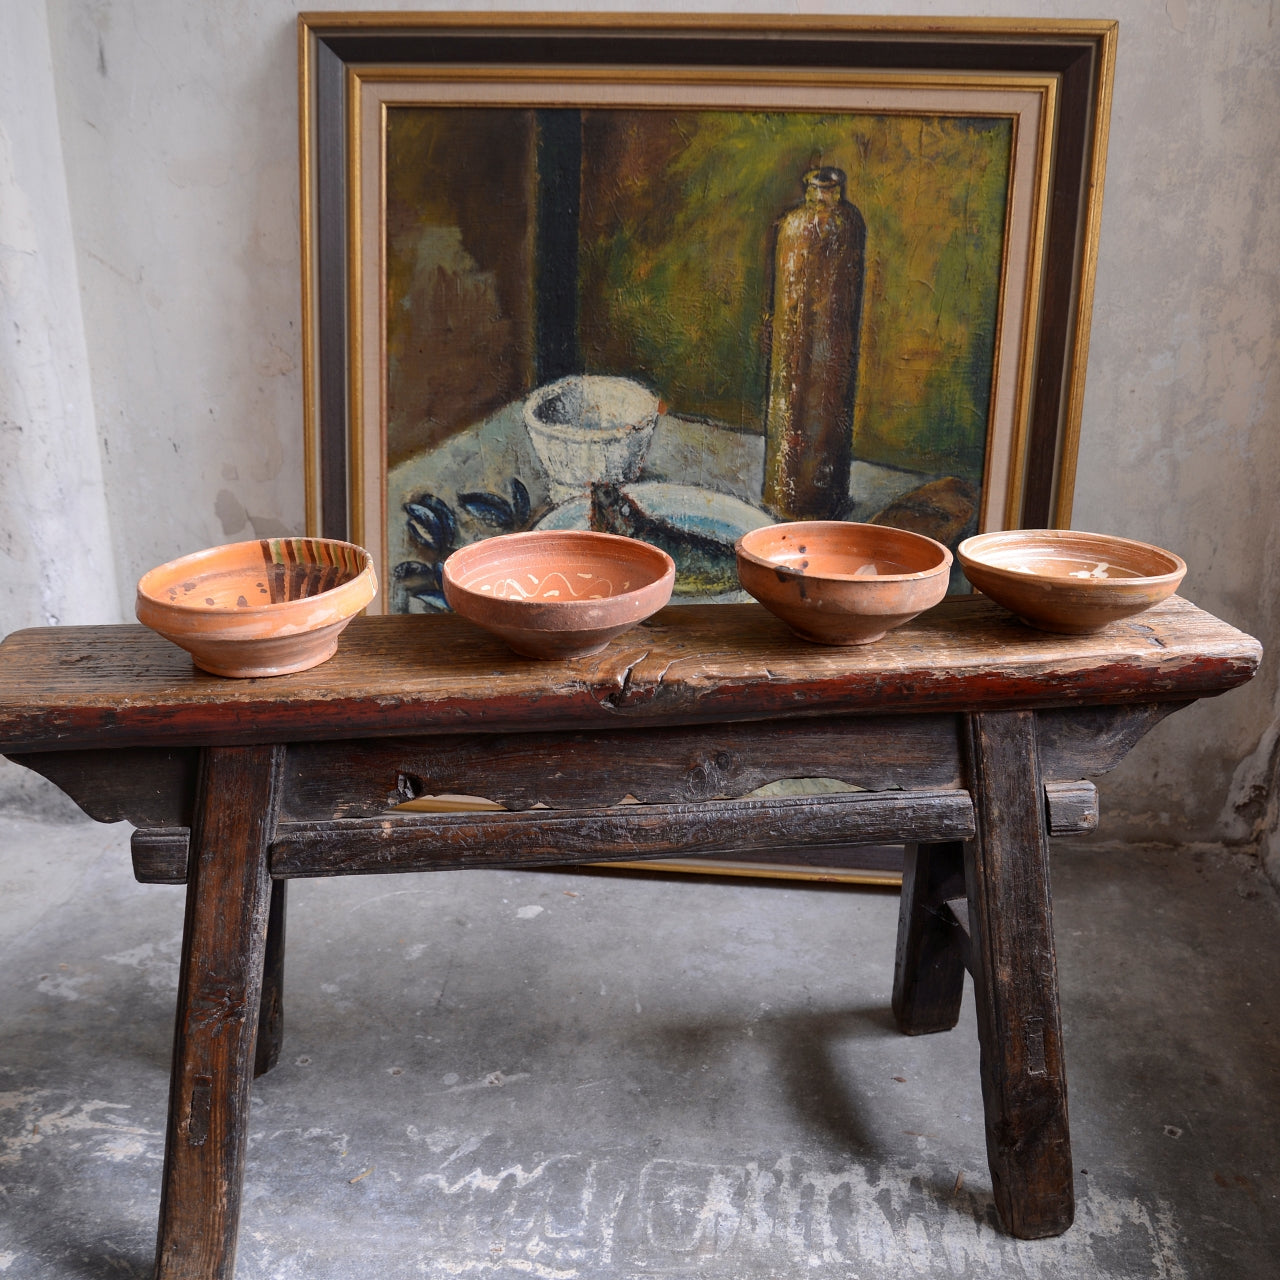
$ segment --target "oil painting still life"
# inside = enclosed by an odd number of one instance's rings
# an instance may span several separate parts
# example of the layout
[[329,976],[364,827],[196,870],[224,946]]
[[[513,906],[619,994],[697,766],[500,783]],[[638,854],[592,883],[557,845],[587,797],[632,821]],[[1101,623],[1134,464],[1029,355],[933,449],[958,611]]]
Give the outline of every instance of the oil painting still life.
[[[396,613],[446,609],[441,566],[455,550],[487,537],[531,530],[589,530],[641,539],[669,554],[677,567],[673,602],[742,600],[733,547],[744,534],[786,520],[836,520],[891,525],[949,546],[1001,521],[987,480],[1014,143],[1009,115],[945,113],[389,105],[385,124],[385,607]],[[957,567],[950,585],[967,590]]]

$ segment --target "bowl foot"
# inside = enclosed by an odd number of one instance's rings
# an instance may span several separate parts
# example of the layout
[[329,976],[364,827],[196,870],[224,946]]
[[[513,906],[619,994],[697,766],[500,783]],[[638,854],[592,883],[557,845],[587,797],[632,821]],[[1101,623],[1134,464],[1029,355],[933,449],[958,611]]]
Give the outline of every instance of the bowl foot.
[[809,642],[834,647],[852,647],[870,644],[880,640],[887,634],[887,629],[869,636],[862,636],[855,638],[826,636],[807,632],[791,624],[788,624],[792,632],[800,638]]
[[238,678],[261,678],[296,673],[319,665],[335,655],[338,643],[337,638],[323,649],[313,651],[290,662],[267,665],[250,665],[234,662],[221,662],[214,658],[192,655],[193,664],[200,670],[219,677]]

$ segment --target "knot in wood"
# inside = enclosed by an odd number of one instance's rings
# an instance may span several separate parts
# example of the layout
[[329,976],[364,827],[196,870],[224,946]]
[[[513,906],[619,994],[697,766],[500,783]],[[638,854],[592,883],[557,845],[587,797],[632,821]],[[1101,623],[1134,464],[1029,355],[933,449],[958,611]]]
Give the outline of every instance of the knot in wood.
[[726,793],[735,764],[734,755],[722,749],[714,755],[704,755],[697,758],[689,769],[685,779],[685,792],[692,798],[705,798]]
[[211,983],[191,998],[189,1016],[191,1028],[215,1028],[234,1022],[243,1021],[246,1016],[247,999],[243,983],[235,982]]

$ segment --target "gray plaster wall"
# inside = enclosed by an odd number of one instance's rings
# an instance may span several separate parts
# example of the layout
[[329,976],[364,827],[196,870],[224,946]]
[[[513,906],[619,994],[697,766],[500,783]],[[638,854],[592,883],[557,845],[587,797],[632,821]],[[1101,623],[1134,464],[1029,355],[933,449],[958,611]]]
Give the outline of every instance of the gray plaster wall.
[[[303,530],[295,4],[277,0],[25,0],[0,6],[0,633],[50,621],[117,620],[131,615],[133,583],[146,568],[183,552],[241,537]],[[880,0],[811,6],[813,12],[1119,18],[1121,35],[1073,524],[1156,542],[1182,553],[1190,567],[1183,594],[1269,643],[1278,637],[1276,479],[1280,474],[1280,279],[1280,34],[1273,0],[1119,0],[1041,4]],[[1103,785],[1104,820],[1111,837],[1172,842],[1227,840],[1267,851],[1274,840],[1278,684],[1270,661],[1252,686],[1185,711],[1153,733]],[[41,803],[10,769],[0,775],[0,796]],[[707,4],[708,9],[797,12],[810,6]]]

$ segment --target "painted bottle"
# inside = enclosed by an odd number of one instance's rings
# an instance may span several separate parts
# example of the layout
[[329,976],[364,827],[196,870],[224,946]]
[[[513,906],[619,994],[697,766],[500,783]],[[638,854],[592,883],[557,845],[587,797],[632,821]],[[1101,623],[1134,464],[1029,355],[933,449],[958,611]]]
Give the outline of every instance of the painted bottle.
[[845,197],[846,174],[838,168],[821,167],[804,174],[804,202],[783,215],[778,224],[775,243],[763,504],[781,519],[839,519],[848,497],[865,267],[866,227],[862,215]]

